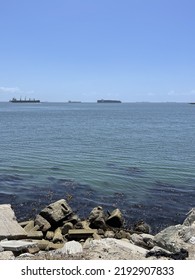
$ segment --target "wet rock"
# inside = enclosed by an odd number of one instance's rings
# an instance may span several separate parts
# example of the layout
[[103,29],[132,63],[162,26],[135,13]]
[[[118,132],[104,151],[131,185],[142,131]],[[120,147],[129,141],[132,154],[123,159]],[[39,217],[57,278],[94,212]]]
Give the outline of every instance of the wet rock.
[[151,230],[149,225],[142,220],[138,221],[134,226],[134,231],[142,233],[150,233]]
[[112,211],[111,215],[107,218],[106,223],[108,225],[112,227],[114,227],[119,228],[123,226],[124,220],[124,219],[120,210],[118,208],[116,209],[113,211]]
[[106,227],[105,218],[106,218],[103,208],[100,206],[94,208],[92,208],[94,209],[90,212],[88,220],[89,220],[89,226],[92,228],[97,229],[99,228],[106,229]]
[[115,238],[120,239],[129,239],[130,237],[130,236],[129,232],[127,232],[124,230],[119,230],[121,231],[117,231],[115,234]]

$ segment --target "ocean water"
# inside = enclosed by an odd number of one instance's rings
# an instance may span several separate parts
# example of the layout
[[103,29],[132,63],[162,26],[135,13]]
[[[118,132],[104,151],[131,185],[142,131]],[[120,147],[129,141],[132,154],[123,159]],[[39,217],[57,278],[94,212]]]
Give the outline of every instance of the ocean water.
[[111,104],[81,103],[51,103],[29,104],[15,104],[3,101],[0,105],[0,203],[10,203],[15,211],[18,220],[23,220],[31,218],[49,203],[61,198],[67,199],[74,210],[81,218],[86,217],[95,206],[100,205],[107,211],[111,211],[116,208],[120,208],[125,218],[127,227],[131,227],[135,222],[142,219],[151,225],[153,232],[158,231],[166,226],[183,222],[186,214],[195,204],[195,106],[183,103],[133,103]]

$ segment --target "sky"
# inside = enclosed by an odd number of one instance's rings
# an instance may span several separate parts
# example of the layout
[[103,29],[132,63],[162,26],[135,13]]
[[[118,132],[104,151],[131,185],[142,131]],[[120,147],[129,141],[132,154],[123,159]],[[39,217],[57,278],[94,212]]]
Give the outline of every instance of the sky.
[[37,98],[42,101],[57,102],[77,101],[88,102],[94,102],[98,99],[118,99],[124,102],[195,102],[195,0],[44,0],[0,0],[0,101],[7,101],[11,98]]

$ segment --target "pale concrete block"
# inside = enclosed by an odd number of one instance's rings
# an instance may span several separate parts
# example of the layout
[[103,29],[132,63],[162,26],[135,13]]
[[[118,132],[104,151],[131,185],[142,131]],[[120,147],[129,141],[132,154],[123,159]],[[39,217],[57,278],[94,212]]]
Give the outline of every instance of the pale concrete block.
[[4,205],[0,205],[0,240],[6,239],[18,239],[25,238],[27,234],[26,232],[19,224],[16,220],[16,218],[13,210],[12,209],[10,204],[2,204]]
[[32,247],[36,245],[36,242],[30,242],[22,240],[8,240],[6,241],[2,241],[0,242],[0,246],[4,248],[5,251],[11,251],[15,252],[25,250],[30,247]]

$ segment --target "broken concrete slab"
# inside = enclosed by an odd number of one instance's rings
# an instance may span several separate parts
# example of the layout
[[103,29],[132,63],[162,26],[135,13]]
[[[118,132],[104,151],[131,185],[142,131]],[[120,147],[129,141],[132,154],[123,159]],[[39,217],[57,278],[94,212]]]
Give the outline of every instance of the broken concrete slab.
[[0,246],[6,251],[18,252],[19,251],[24,251],[31,247],[36,246],[36,242],[30,242],[22,240],[7,240],[3,241],[0,241]]
[[27,237],[29,239],[42,239],[43,238],[43,234],[42,231],[30,231],[32,232],[28,232]]
[[0,240],[6,239],[18,239],[25,238],[27,235],[26,231],[22,228],[16,220],[16,218],[13,210],[12,209],[10,204],[4,204],[0,205]]
[[27,223],[29,224],[27,224],[23,227],[26,232],[27,232],[31,231],[34,227],[34,220],[31,220]]
[[92,235],[98,232],[97,231],[96,229],[70,229],[68,232],[68,239],[76,239],[74,240],[87,239],[89,237],[90,237],[94,236]]

